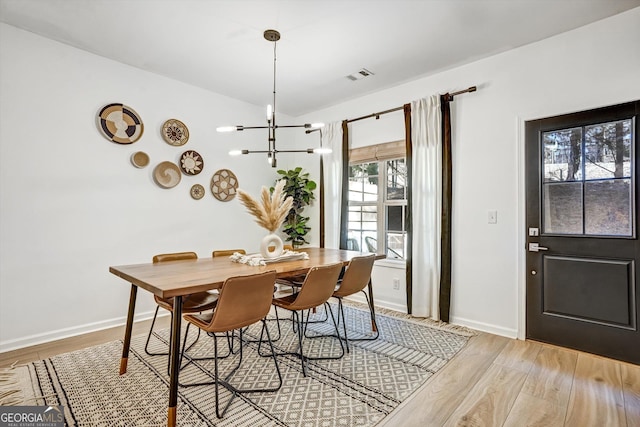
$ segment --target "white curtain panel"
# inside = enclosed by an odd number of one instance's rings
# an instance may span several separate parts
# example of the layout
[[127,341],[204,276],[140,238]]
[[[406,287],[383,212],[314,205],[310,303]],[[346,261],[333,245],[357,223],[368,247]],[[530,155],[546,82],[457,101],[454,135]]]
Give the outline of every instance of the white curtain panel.
[[322,147],[332,149],[331,153],[323,154],[324,174],[324,195],[325,201],[324,205],[325,213],[325,247],[339,249],[340,245],[340,224],[341,218],[342,184],[342,122],[333,122],[326,125],[322,130]]
[[439,305],[441,250],[442,159],[440,95],[432,96],[411,102],[412,150],[412,307],[412,315],[419,317],[428,317],[439,321]]

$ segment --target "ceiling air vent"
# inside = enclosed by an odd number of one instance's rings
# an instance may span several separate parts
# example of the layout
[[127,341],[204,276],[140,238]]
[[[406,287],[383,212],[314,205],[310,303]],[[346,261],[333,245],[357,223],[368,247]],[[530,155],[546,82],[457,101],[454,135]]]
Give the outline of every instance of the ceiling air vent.
[[349,79],[353,81],[359,80],[369,76],[374,75],[374,73],[364,68],[361,69],[355,73],[345,76]]

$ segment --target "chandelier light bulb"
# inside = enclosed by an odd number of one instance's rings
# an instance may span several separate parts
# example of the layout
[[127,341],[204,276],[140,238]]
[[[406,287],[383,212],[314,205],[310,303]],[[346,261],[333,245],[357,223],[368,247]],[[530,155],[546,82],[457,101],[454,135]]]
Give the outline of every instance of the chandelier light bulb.
[[325,154],[332,153],[332,149],[331,148],[319,147],[321,148],[317,148],[313,149],[313,152],[317,154]]
[[267,121],[271,121],[273,116],[273,108],[271,104],[268,104],[267,107]]
[[220,126],[222,127],[217,127],[216,130],[218,132],[232,132],[238,130],[238,127],[236,126]]

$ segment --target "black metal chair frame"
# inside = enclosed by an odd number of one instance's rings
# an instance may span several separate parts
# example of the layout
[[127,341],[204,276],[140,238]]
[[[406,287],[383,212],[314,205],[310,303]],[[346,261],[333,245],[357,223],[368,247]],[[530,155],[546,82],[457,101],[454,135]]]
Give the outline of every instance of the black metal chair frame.
[[[306,377],[307,373],[305,361],[312,360],[336,360],[341,358],[344,356],[345,350],[341,339],[338,339],[341,349],[340,356],[331,356],[317,357],[304,355],[303,348],[303,341],[306,336],[306,328],[307,322],[304,321],[304,312],[307,311],[307,321],[310,314],[310,309],[306,310],[302,310],[300,314],[298,310],[288,310],[292,312],[292,316],[290,319],[293,323],[293,330],[296,334],[298,341],[298,352],[279,352],[275,354],[279,356],[286,355],[290,355],[298,357],[301,361],[303,376]],[[324,304],[325,308],[330,314],[337,335],[325,335],[328,336],[339,337],[338,327],[334,315],[326,301]],[[271,356],[268,354],[262,354],[260,351],[262,342],[262,335],[258,348],[258,353],[263,357]],[[275,307],[276,311],[277,313],[277,307]]]
[[[268,328],[266,324],[266,319],[261,319],[263,325],[258,350],[260,356],[273,358],[279,382],[277,387],[261,389],[238,389],[228,382],[241,365],[243,357],[243,332],[244,328],[239,329],[239,338],[238,363],[224,378],[220,378],[218,364],[218,360],[227,357],[233,353],[230,345],[229,354],[222,356],[218,356],[218,345],[217,338],[220,338],[215,334],[208,334],[214,338],[214,357],[206,359],[214,359],[214,373],[202,369],[209,377],[214,379],[214,381],[184,384],[179,385],[186,387],[209,385],[214,384],[215,388],[215,396],[216,414],[217,418],[221,419],[227,411],[233,400],[238,394],[260,392],[273,392],[279,390],[282,385],[282,377]],[[219,408],[219,388],[220,384],[233,394],[221,412]],[[262,337],[266,330],[267,339],[272,353],[266,355],[260,354],[260,346],[262,342]],[[184,339],[185,344],[191,324],[188,323]],[[184,343],[180,358],[180,365],[182,365],[182,358],[185,356]],[[235,337],[234,333],[231,337]],[[227,340],[229,338],[227,333]]]

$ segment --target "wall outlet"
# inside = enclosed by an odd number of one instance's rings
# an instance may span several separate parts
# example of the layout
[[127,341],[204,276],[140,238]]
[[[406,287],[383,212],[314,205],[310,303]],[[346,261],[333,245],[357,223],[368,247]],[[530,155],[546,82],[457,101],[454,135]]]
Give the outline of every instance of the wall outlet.
[[394,278],[393,281],[393,289],[395,290],[399,290],[400,286],[400,280],[398,278]]

